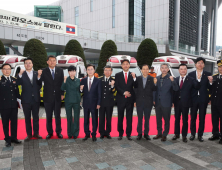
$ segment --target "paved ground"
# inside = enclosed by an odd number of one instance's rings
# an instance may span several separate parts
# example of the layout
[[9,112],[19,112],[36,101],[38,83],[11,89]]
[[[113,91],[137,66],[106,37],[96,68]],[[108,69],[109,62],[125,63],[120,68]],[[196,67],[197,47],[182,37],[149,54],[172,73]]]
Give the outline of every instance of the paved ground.
[[117,138],[100,140],[99,138],[95,143],[91,139],[85,142],[80,139],[67,139],[35,140],[25,142],[21,145],[14,145],[8,148],[4,147],[4,141],[0,141],[0,170],[45,170],[91,170],[103,169],[106,170],[156,170],[203,170],[208,169],[217,170],[222,169],[222,145],[218,145],[218,141],[213,142],[206,140],[211,134],[207,133],[203,135],[205,140],[202,144],[196,140],[192,142],[184,143],[180,139],[177,141],[171,141],[172,134],[168,137],[169,141],[163,142],[156,140],[147,141],[144,139],[138,142],[134,136],[132,141],[128,141],[125,137],[122,141],[118,141]]
[[[99,139],[95,143],[90,139],[84,143],[81,139],[69,139],[33,140],[28,142],[24,142],[20,145],[12,145],[12,147],[7,148],[4,146],[5,142],[0,140],[0,170],[62,170],[94,170],[98,169],[115,170],[165,170],[200,170],[211,169],[213,170],[222,169],[222,145],[218,144],[218,141],[213,142],[206,140],[212,135],[209,133],[205,133],[204,136],[205,141],[201,143],[197,140],[192,142],[184,143],[180,140],[176,141],[171,141],[172,135],[168,135],[168,139],[165,143],[158,140],[147,141],[144,139],[137,141],[135,136],[132,141],[128,141],[125,137],[122,141],[118,141],[116,137],[110,140],[106,139],[103,140]],[[41,106],[40,111],[40,118],[46,118],[44,107]],[[66,117],[64,105],[61,110],[61,116],[65,118]],[[24,117],[22,110],[19,110],[19,119],[23,119]],[[117,109],[115,106],[114,111],[114,116],[117,116]],[[151,115],[155,115],[155,111],[153,108]],[[207,113],[211,113],[209,105]],[[136,115],[136,109],[134,109],[134,115]],[[83,110],[79,116],[83,116]],[[174,114],[174,110],[172,108],[172,114]]]

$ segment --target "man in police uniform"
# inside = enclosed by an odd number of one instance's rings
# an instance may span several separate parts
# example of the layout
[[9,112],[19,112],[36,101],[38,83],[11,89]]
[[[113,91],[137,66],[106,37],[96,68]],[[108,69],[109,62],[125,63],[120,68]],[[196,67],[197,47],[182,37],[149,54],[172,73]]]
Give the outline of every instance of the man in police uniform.
[[[3,76],[0,77],[0,110],[5,138],[3,139],[6,141],[5,145],[6,147],[10,147],[12,142],[13,143],[19,144],[22,142],[17,139],[17,127],[18,111],[17,98],[20,98],[17,82],[16,78],[10,76],[11,72],[11,65],[9,64],[3,64],[2,66],[2,70]],[[11,136],[9,136],[9,121],[11,121],[11,128],[10,126],[11,132]]]
[[[111,66],[105,66],[104,71],[104,76],[100,77],[100,79],[102,83],[102,92],[101,103],[99,111],[99,128],[100,138],[103,139],[105,135],[108,139],[111,139],[110,133],[111,131],[111,122],[113,110],[114,102],[114,98],[113,94],[115,91],[114,85],[115,81],[114,80],[111,76],[112,72],[112,70]],[[105,127],[105,122],[106,124],[106,130]]]
[[[220,138],[220,139],[219,143],[222,144],[222,111],[221,107],[222,101],[222,60],[218,60],[217,62],[218,68],[219,73],[212,76],[214,77],[210,78],[209,79],[210,83],[212,83],[211,96],[211,109],[212,119],[213,131],[213,135],[210,140],[215,140]],[[219,131],[218,123],[220,117],[220,134]]]

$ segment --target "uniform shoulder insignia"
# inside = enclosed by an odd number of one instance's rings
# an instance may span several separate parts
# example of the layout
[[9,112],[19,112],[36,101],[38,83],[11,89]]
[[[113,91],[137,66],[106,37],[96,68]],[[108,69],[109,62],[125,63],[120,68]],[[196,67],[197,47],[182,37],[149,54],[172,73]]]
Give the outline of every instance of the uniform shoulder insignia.
[[115,79],[115,78],[111,76],[111,78]]
[[12,78],[17,79],[17,78],[12,76]]
[[212,76],[215,76],[219,74],[219,73],[215,74]]
[[99,76],[101,77],[97,77],[99,78],[103,78],[103,76]]

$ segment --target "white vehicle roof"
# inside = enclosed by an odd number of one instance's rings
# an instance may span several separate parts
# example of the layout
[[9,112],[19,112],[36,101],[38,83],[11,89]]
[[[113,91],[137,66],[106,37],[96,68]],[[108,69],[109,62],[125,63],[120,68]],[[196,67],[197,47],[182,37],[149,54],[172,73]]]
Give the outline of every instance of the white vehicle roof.
[[76,66],[77,64],[84,65],[84,62],[82,58],[76,55],[60,55],[58,56],[57,57],[57,66],[60,67],[67,67],[71,65],[72,65]]
[[168,66],[175,67],[179,67],[180,64],[186,64],[188,68],[189,67],[195,67],[194,61],[192,59],[182,56],[161,56],[163,57],[158,57],[154,59],[153,64],[153,65],[158,64],[166,63],[170,65]]
[[15,64],[19,62],[21,62],[22,63],[26,57],[14,55],[0,55],[0,68],[2,65],[3,64],[7,63],[10,64],[13,68]]
[[137,60],[135,58],[128,55],[113,55],[115,56],[111,56],[107,61],[107,64],[105,65],[110,65],[112,67],[120,67],[121,65],[121,60],[128,59],[130,62],[130,67],[134,67],[138,66],[137,64]]

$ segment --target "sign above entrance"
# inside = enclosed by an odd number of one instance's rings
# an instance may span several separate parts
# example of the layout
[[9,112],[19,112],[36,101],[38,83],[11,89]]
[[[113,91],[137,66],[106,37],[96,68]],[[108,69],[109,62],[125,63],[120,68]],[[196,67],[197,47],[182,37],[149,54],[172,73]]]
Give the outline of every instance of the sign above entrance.
[[34,29],[52,32],[57,33],[73,35],[76,35],[77,37],[77,26],[60,22],[54,21],[36,17],[20,14],[8,11],[2,10],[0,8],[0,23],[8,25],[12,25],[21,27]]

